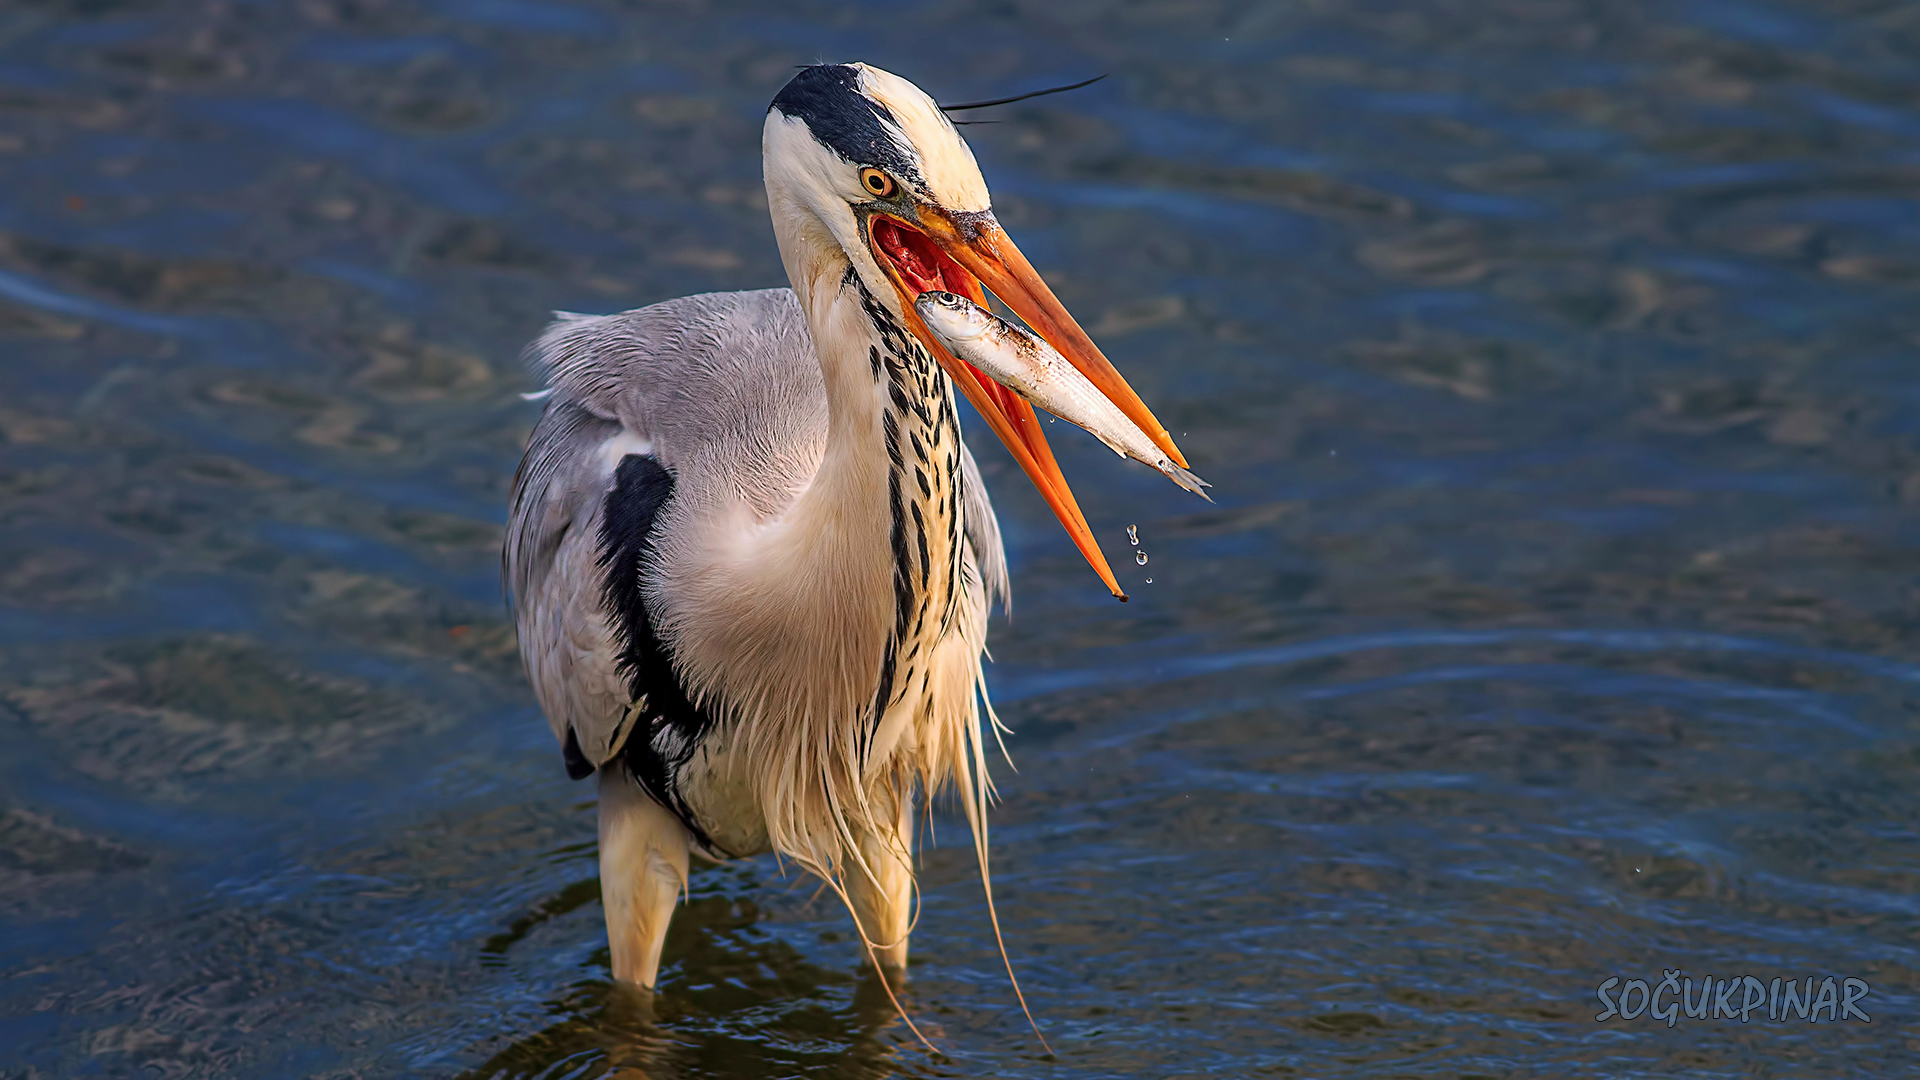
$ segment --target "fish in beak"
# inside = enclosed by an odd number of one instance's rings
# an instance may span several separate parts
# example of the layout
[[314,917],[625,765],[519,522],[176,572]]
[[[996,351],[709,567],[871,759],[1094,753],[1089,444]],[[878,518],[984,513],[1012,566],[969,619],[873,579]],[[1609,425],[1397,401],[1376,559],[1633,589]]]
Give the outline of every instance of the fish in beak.
[[1018,391],[987,376],[954,353],[926,323],[915,303],[926,293],[954,293],[984,307],[990,290],[1081,376],[1153,449],[1185,476],[1186,461],[1166,430],[1063,306],[989,213],[949,215],[924,205],[912,224],[882,212],[868,218],[868,237],[876,260],[897,289],[908,325],[1014,456],[1091,566],[1117,599],[1127,600],[1091,531],[1041,430],[1032,405]]
[[1089,431],[1116,453],[1155,467],[1178,485],[1211,501],[1204,490],[1211,485],[1176,463],[1053,347],[1029,332],[1002,319],[962,295],[940,291],[923,292],[914,305],[923,323],[948,351],[1032,404]]

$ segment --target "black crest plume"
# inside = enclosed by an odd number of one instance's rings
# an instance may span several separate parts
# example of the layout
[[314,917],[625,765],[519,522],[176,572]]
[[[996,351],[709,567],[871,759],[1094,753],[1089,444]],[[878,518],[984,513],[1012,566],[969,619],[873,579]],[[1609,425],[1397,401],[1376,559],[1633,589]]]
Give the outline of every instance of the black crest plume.
[[[1104,73],[1092,78],[1071,84],[1048,88],[1004,98],[938,106],[944,111],[951,112],[983,108],[1013,103],[1041,96],[1075,90],[1092,84],[1106,78],[1108,74]],[[957,124],[978,123],[994,123],[998,121],[953,121]]]

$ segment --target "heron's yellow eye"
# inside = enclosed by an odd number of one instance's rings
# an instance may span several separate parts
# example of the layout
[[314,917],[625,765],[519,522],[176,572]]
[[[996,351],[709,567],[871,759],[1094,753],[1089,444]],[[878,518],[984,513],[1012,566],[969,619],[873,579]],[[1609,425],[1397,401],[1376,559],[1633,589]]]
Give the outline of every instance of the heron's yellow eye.
[[869,167],[860,170],[861,183],[868,192],[877,197],[884,198],[892,196],[897,188],[893,178],[881,170]]

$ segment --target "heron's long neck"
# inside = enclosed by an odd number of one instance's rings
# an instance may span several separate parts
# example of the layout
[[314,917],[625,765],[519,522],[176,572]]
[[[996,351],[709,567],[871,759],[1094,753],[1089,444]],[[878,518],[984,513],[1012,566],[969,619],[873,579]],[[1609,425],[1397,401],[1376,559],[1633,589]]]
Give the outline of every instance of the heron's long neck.
[[[858,275],[844,269],[835,281],[806,281],[810,294],[802,299],[829,398],[829,429],[825,455],[814,479],[792,508],[790,540],[813,549],[817,572],[862,602],[844,616],[885,630],[885,645],[872,654],[879,661],[870,722],[922,681],[932,648],[954,619],[962,557],[960,434],[951,383],[923,346],[862,284]],[[840,632],[862,637],[868,628],[845,626]]]
[[[740,723],[725,725],[713,747],[715,784],[741,786],[758,801],[771,847],[816,866],[833,866],[850,820],[888,802],[867,797],[911,767],[937,787],[960,757],[958,731],[971,731],[977,641],[960,669],[935,648],[973,610],[959,601],[966,563],[961,515],[961,444],[951,385],[920,343],[862,287],[841,250],[786,231],[797,217],[781,210],[778,187],[768,184],[781,246],[822,373],[828,404],[827,444],[811,480],[775,518],[751,519],[725,499],[715,505],[739,527],[708,530],[731,541],[698,549],[680,601],[698,600],[699,617],[676,620],[676,654],[703,700],[719,701]],[[733,844],[738,851],[758,845],[749,836]]]
[[[856,776],[890,760],[907,707],[928,686],[935,646],[955,623],[964,569],[959,431],[951,384],[922,345],[848,273],[843,259],[839,273],[825,279],[794,276],[829,400],[826,446],[811,480],[775,518],[755,520],[739,500],[716,500],[711,512],[723,516],[705,534],[733,538],[712,546],[689,545],[680,574],[686,586],[668,600],[676,655],[698,699],[723,703],[729,714],[757,719],[735,727],[750,759],[771,762],[798,755],[790,764],[806,775]],[[799,834],[773,821],[781,811],[765,806],[776,847]]]

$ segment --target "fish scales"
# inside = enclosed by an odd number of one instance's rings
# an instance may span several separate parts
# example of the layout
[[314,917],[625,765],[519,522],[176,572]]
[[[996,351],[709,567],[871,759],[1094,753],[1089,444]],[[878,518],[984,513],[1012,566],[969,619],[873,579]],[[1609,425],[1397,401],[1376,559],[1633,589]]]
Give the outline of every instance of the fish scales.
[[931,333],[950,351],[1037,407],[1084,428],[1115,452],[1153,466],[1183,488],[1210,500],[1204,490],[1211,485],[1172,461],[1162,449],[1060,353],[1041,338],[998,317],[964,296],[935,290],[920,295],[914,306]]

